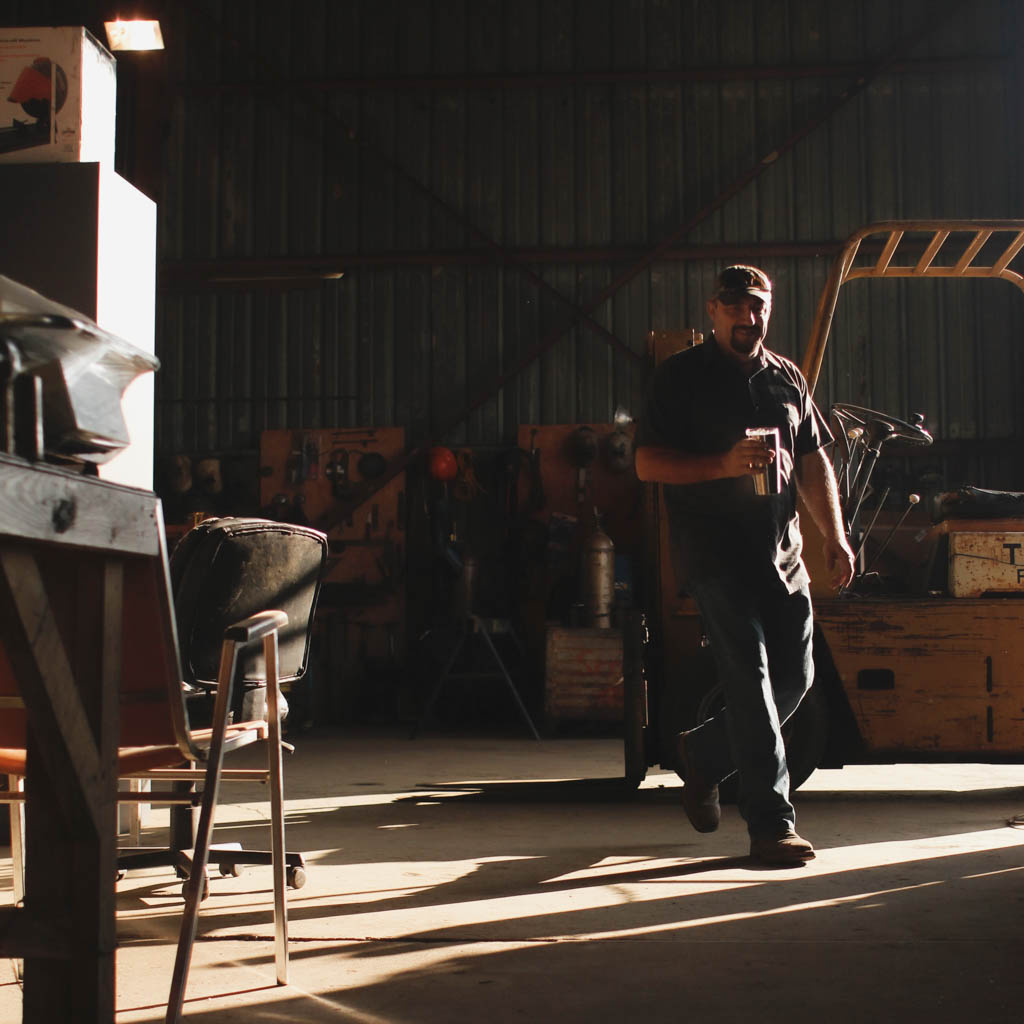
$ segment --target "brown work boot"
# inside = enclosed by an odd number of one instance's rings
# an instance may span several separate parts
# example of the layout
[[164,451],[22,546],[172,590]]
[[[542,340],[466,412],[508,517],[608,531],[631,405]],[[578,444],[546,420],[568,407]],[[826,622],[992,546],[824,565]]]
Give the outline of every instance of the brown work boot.
[[778,837],[751,838],[750,858],[764,864],[786,866],[799,865],[815,858],[816,854],[811,843],[791,830]]
[[695,830],[702,833],[714,832],[719,826],[721,815],[718,785],[704,778],[689,758],[684,733],[680,733],[675,740],[676,765],[675,770],[684,782],[682,797],[683,808]]

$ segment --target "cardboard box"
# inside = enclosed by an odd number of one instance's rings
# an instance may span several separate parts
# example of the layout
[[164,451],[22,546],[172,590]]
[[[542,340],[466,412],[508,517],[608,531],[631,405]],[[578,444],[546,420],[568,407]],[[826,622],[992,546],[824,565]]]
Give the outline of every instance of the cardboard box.
[[[0,273],[95,321],[103,330],[124,339],[151,356],[155,352],[156,240],[156,204],[117,174],[111,164],[54,162],[0,166]],[[154,374],[146,372],[128,385],[120,404],[132,444],[98,466],[100,478],[142,489],[153,489]]]
[[1024,532],[951,532],[949,538],[949,591],[953,597],[977,597],[996,594],[1024,594]]
[[95,162],[113,165],[115,144],[116,68],[113,56],[84,27],[56,27],[48,28],[0,28],[0,162],[15,163],[44,162]]

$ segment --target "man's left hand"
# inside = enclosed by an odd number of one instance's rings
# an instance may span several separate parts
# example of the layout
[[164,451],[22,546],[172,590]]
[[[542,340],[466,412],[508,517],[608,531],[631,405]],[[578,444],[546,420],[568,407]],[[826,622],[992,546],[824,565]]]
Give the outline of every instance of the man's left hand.
[[823,551],[830,584],[832,588],[837,590],[848,585],[852,580],[854,573],[854,554],[843,536],[832,539],[826,539],[823,546]]

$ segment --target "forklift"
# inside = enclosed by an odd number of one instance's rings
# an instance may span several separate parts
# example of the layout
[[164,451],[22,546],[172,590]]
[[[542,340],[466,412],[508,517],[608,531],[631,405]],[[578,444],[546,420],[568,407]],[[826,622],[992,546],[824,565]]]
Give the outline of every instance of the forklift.
[[[801,510],[805,558],[811,576],[815,613],[815,683],[783,730],[793,790],[817,768],[859,763],[955,762],[1024,763],[1024,600],[1024,494],[966,485],[921,501],[921,495],[885,485],[885,465],[933,443],[922,414],[905,419],[850,403],[832,404],[833,458],[845,523],[858,566],[853,582],[839,594],[823,589],[824,567],[816,562],[822,541],[809,514]],[[712,715],[724,704],[694,601],[679,592],[668,554],[668,531],[659,485],[647,485],[646,595],[643,614],[631,622],[624,648],[624,739],[626,784],[637,786],[653,764],[671,770],[672,737]],[[1024,220],[952,221],[920,220],[872,223],[851,235],[836,258],[820,298],[801,367],[813,395],[819,377],[841,289],[854,280],[996,279],[1024,289],[1024,277],[1012,264],[1024,248]],[[694,332],[652,332],[649,349],[652,363],[701,338]],[[735,794],[735,777],[723,788],[724,799]]]

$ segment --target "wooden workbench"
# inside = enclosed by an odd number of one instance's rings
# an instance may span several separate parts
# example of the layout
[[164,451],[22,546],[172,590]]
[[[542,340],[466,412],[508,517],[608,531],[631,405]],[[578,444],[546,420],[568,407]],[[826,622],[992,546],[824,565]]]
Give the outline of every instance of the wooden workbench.
[[[123,570],[128,559],[158,555],[162,537],[159,499],[150,492],[127,488],[0,454],[0,694],[0,746],[12,746],[27,717],[25,905],[0,909],[0,955],[24,958],[24,1022],[114,1022],[115,1013],[115,913],[118,710],[123,614]],[[12,696],[12,680],[21,696]]]

